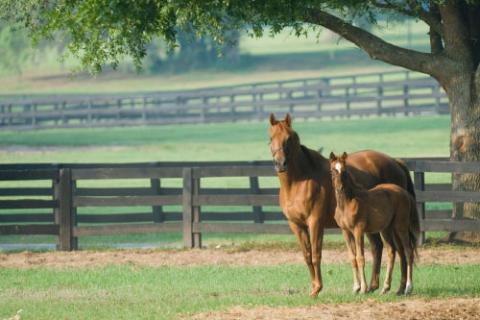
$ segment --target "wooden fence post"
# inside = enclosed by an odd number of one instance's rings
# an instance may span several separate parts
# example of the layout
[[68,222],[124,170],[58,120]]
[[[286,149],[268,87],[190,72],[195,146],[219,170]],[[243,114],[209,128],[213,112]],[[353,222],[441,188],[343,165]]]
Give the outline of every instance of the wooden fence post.
[[[424,172],[414,172],[414,180],[415,190],[418,191],[424,191],[425,189],[425,176]],[[418,202],[417,200],[417,210],[419,218],[421,229],[424,224],[425,216],[425,202]],[[424,231],[421,231],[418,241],[419,246],[424,244],[426,239],[426,235]]]
[[404,84],[403,87],[404,103],[404,107],[405,111],[404,112],[405,116],[408,116],[409,114],[409,89],[408,84]]
[[[451,219],[453,220],[458,219],[462,219],[463,218],[464,210],[464,206],[465,202],[453,202],[452,204],[452,208]],[[466,191],[462,188],[457,188],[459,187],[455,182],[460,174],[456,173],[452,173],[451,177],[452,179],[452,191]],[[448,240],[451,242],[454,241],[456,236],[458,232],[450,232],[448,236]]]
[[[254,222],[257,223],[263,223],[264,221],[264,215],[261,206],[252,206],[253,210]],[[253,177],[249,177],[251,193],[254,194],[259,194],[260,189],[259,188],[259,181],[257,176],[251,176]]]
[[59,177],[54,187],[55,197],[58,202],[58,206],[55,212],[55,220],[59,227],[59,232],[57,248],[58,250],[69,251],[73,250],[77,248],[76,238],[73,237],[74,216],[73,215],[73,190],[71,169],[65,168],[60,170]]
[[[165,219],[163,211],[162,206],[152,206],[152,210],[153,220],[155,223],[159,223],[164,222]],[[157,178],[155,178],[150,180],[151,188],[154,195],[161,195],[161,180]]]
[[[197,223],[200,222],[201,218],[201,207],[199,206],[193,206],[192,204],[193,222],[193,223]],[[193,233],[193,231],[192,230],[193,236],[193,247],[196,248],[201,248],[202,246],[202,237],[201,233]],[[200,194],[200,178],[196,179],[193,179],[192,183],[193,189],[192,198]]]
[[193,168],[184,168],[183,171],[183,191],[182,195],[183,217],[183,242],[185,248],[192,248],[193,246],[193,198]]
[[382,108],[383,90],[383,86],[381,85],[380,84],[377,88],[377,114],[379,117],[382,113]]

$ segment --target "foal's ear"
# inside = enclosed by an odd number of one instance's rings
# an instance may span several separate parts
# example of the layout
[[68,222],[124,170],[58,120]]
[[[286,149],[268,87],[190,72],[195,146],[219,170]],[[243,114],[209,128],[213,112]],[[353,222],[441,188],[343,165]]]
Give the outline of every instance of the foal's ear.
[[278,121],[276,119],[274,114],[272,113],[271,112],[269,119],[270,123],[272,126],[278,123]]
[[346,152],[343,152],[342,156],[341,157],[341,158],[344,162],[348,156]]
[[287,127],[291,127],[292,120],[290,115],[288,112],[285,117],[284,121],[287,126]]
[[337,158],[333,152],[331,152],[329,157],[331,162],[332,161],[333,161],[337,159]]

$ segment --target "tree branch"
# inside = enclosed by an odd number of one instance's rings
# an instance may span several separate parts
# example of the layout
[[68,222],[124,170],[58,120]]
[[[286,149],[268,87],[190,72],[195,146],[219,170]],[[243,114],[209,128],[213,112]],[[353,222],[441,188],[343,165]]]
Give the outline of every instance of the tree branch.
[[322,26],[334,32],[355,44],[369,54],[371,58],[383,61],[387,63],[399,66],[431,75],[438,79],[442,77],[441,70],[448,64],[443,55],[436,55],[403,48],[389,43],[376,36],[341,19],[324,11],[312,9],[305,15],[305,22]]
[[398,3],[394,3],[390,1],[384,1],[380,2],[376,1],[372,2],[372,5],[378,8],[383,9],[389,10],[403,14],[403,15],[415,18],[419,18],[423,21],[432,29],[441,36],[443,33],[443,27],[439,16],[436,15],[424,10],[416,1],[410,0],[408,3],[408,8],[399,5]]

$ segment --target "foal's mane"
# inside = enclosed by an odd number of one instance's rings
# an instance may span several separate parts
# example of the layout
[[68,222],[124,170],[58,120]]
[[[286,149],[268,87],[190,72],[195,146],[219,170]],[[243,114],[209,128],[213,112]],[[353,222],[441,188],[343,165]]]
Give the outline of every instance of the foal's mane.
[[344,182],[343,179],[341,179],[344,191],[349,199],[352,199],[361,195],[366,190],[363,186],[358,183],[353,175],[350,171],[350,170],[346,169],[345,172],[346,178]]

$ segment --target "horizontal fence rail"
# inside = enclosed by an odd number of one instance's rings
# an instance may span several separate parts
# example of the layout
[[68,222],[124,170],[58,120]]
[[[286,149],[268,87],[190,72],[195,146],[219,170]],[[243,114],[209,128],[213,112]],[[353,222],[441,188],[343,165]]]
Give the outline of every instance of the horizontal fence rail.
[[293,112],[301,118],[344,117],[358,116],[433,113],[448,113],[448,99],[436,80],[424,75],[407,71],[387,72],[325,78],[312,78],[286,81],[268,82],[198,90],[144,93],[140,94],[40,96],[21,97],[15,96],[1,96],[0,101],[0,129],[24,129],[86,127],[101,127],[131,125],[199,123],[263,120],[271,113]]
[[[184,247],[202,247],[202,233],[217,232],[290,234],[290,230],[278,205],[278,189],[263,179],[277,181],[270,161],[251,162],[181,162],[118,164],[46,164],[0,165],[0,235],[34,235],[43,234],[58,236],[57,248],[61,250],[72,250],[78,248],[78,239],[85,236],[138,233],[175,232],[183,234]],[[480,220],[465,219],[459,210],[427,208],[426,203],[447,202],[457,206],[466,202],[480,202],[480,192],[466,191],[453,191],[451,183],[426,183],[429,173],[480,173],[480,163],[459,163],[437,158],[433,159],[403,159],[413,174],[423,241],[426,231],[480,231]],[[222,179],[240,179],[239,185],[228,186]],[[335,228],[326,232],[339,232]]]

